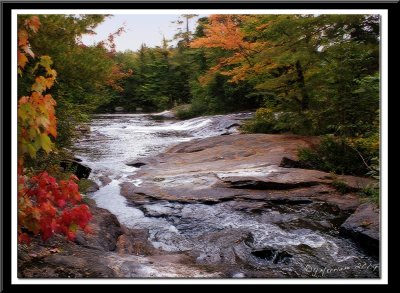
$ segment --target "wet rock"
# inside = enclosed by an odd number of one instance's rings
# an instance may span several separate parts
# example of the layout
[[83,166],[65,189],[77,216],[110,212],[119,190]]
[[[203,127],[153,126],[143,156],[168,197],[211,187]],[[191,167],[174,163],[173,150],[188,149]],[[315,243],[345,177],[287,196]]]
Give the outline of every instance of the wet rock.
[[118,237],[122,234],[122,229],[120,224],[115,215],[104,209],[96,207],[92,205],[91,210],[93,217],[90,223],[92,229],[92,233],[87,234],[82,231],[78,231],[77,233],[75,242],[80,245],[90,248],[107,251],[111,251],[115,250]]
[[105,186],[112,182],[112,178],[111,180],[108,176],[100,176],[99,179],[102,184],[102,186]]
[[[56,235],[44,243],[39,237],[33,238],[30,247],[18,245],[18,278],[130,278],[135,277],[139,278],[158,277],[188,277],[193,278],[200,277],[222,277],[219,272],[209,272],[195,264],[194,260],[191,256],[180,253],[171,254],[156,249],[149,243],[147,230],[131,230],[121,226],[114,216],[106,210],[98,208],[89,200],[90,209],[95,218],[90,222],[94,233],[86,235],[78,234],[75,242],[66,240],[64,236]],[[116,247],[116,251],[112,251],[114,246]]]
[[[243,157],[247,158],[246,163],[250,165],[256,163],[256,165],[279,165],[283,156],[289,155],[296,157],[298,147],[309,147],[315,144],[318,140],[314,138],[291,135],[244,134],[239,135],[220,137],[213,137],[205,139],[198,139],[183,143],[169,149],[167,152],[169,156],[178,156],[171,154],[191,153],[193,149],[202,149],[208,151],[202,156],[212,156],[229,157],[236,160],[237,163],[242,163]],[[196,156],[192,156],[193,163],[198,163],[201,159]],[[243,151],[252,151],[252,156],[243,156]],[[185,161],[185,157],[179,157]],[[222,168],[228,170],[228,168]]]
[[233,172],[219,173],[218,177],[230,187],[243,189],[278,190],[315,186],[320,184],[333,185],[333,183],[338,181],[350,191],[357,191],[374,181],[370,178],[366,178],[351,176],[342,176],[330,177],[328,173],[316,170],[294,169],[288,169],[272,165],[268,167],[252,171],[251,169],[247,172],[243,171],[236,174]]
[[119,278],[214,278],[221,277],[220,273],[207,271],[198,266],[193,266],[194,261],[193,258],[183,253],[166,254],[164,253],[146,257],[130,255],[128,256],[118,256],[113,255],[112,258],[109,258],[109,262],[115,265],[114,269],[116,272]]
[[266,249],[259,250],[251,252],[251,254],[260,259],[265,260],[266,260],[275,264],[282,263],[288,264],[293,256],[292,255],[285,251],[279,251],[275,249],[270,248],[266,248]]
[[135,193],[135,185],[133,183],[129,182],[124,182],[120,184],[120,194],[124,196],[128,196]]
[[238,229],[226,229],[219,231],[210,233],[203,235],[198,238],[199,243],[207,243],[210,245],[204,245],[196,260],[197,264],[218,264],[233,265],[237,263],[235,248],[241,245],[250,237],[250,232]]
[[87,181],[89,184],[89,185],[86,189],[85,191],[88,193],[92,193],[96,191],[100,188],[98,184],[92,180],[87,179]]
[[126,163],[126,165],[137,168],[139,168],[146,165],[147,164],[143,162],[133,161],[134,162],[130,162]]
[[[279,167],[284,157],[296,160],[298,147],[312,147],[318,142],[318,138],[288,135],[246,134],[226,137],[214,137],[203,139],[198,139],[176,145],[163,153],[145,160],[146,165],[142,166],[135,175],[135,179],[140,179],[143,183],[139,186],[135,186],[124,183],[121,187],[121,194],[133,203],[139,194],[154,200],[164,200],[182,202],[200,202],[208,204],[214,204],[238,198],[243,198],[242,194],[246,194],[247,199],[281,199],[288,204],[294,203],[287,200],[294,197],[299,200],[318,200],[336,204],[340,208],[353,210],[359,205],[357,197],[354,193],[341,194],[332,187],[332,181],[339,180],[352,190],[357,190],[371,183],[371,179],[351,176],[338,176],[334,178],[328,173],[322,171]],[[154,180],[161,177],[163,180]]]
[[124,234],[119,236],[116,245],[116,249],[117,253],[124,255],[124,254],[143,255],[150,255],[155,253],[155,249],[148,240],[149,234],[147,230],[141,229],[128,229],[124,228]]
[[154,199],[153,197],[146,194],[146,188],[144,191],[143,189],[136,186],[133,183],[129,182],[124,182],[120,184],[120,194],[125,197],[130,205],[140,205],[152,202]]
[[227,135],[231,134],[238,133],[237,128],[242,125],[244,120],[250,119],[254,114],[249,112],[247,113],[240,113],[224,115],[219,115],[211,116],[206,120],[204,122],[204,117],[195,118],[188,121],[196,122],[197,121],[204,124],[200,127],[196,127],[190,131],[192,135],[199,137],[209,137],[211,132],[214,136],[221,135]]
[[88,167],[82,164],[80,159],[75,158],[73,159],[69,159],[63,160],[60,162],[60,166],[62,167],[64,172],[66,171],[70,171],[74,174],[80,179],[84,178],[84,180],[88,178],[91,172],[91,168]]
[[226,208],[230,208],[234,210],[252,214],[258,214],[262,213],[265,209],[266,205],[266,203],[261,201],[255,201],[235,200],[230,200],[232,201],[228,201],[225,205]]
[[328,229],[332,229],[333,227],[331,223],[326,220],[321,220],[323,221],[318,221],[317,224],[324,228]]
[[369,203],[365,203],[360,205],[354,213],[341,225],[340,230],[342,234],[350,237],[355,240],[358,244],[371,254],[378,255],[379,253],[379,242],[380,238],[379,227],[380,220],[379,209],[373,204]]
[[180,209],[173,205],[159,201],[158,203],[152,204],[147,204],[142,206],[141,209],[147,217],[163,217],[172,216],[180,213]]
[[238,123],[234,123],[226,127],[226,129],[230,129],[234,127],[238,127],[242,125]]

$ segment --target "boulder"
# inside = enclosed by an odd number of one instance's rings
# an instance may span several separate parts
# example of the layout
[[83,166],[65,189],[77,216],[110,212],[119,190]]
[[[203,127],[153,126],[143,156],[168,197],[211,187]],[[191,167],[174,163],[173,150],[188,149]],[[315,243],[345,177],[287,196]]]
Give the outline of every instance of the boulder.
[[99,179],[102,184],[102,186],[105,186],[112,182],[112,178],[111,180],[108,176],[100,176]]
[[69,170],[73,172],[79,179],[83,179],[81,178],[87,179],[89,176],[91,172],[91,168],[88,167],[82,164],[80,159],[76,158],[72,158],[74,159],[67,159],[60,161],[60,165],[64,172]]
[[93,202],[89,201],[90,209],[92,213],[93,217],[90,222],[90,226],[93,232],[87,234],[79,230],[77,233],[75,241],[76,243],[85,247],[101,250],[108,251],[113,251],[116,249],[116,245],[118,237],[123,233],[122,228],[116,216],[112,214],[107,210],[100,208],[96,207]]
[[359,244],[363,248],[368,252],[374,255],[378,255],[379,253],[380,229],[379,231],[380,223],[380,215],[379,208],[375,205],[371,203],[365,203],[360,205],[352,215],[341,225],[340,230],[342,234],[347,236],[351,238]]
[[97,183],[92,180],[88,179],[86,180],[88,181],[90,185],[87,187],[86,192],[87,193],[92,193],[98,191],[100,187],[99,186]]
[[119,236],[116,245],[116,250],[119,254],[124,255],[128,254],[139,255],[151,255],[155,253],[155,249],[151,244],[148,239],[149,235],[148,231],[144,229],[128,229],[124,228],[124,234]]

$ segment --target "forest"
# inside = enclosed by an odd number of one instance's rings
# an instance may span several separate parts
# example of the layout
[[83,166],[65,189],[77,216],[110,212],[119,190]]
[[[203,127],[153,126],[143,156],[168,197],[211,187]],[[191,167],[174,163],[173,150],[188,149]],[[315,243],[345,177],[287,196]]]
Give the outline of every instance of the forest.
[[[163,39],[159,46],[151,47],[144,44],[136,51],[116,51],[115,39],[125,32],[122,27],[97,44],[89,46],[82,42],[82,35],[93,34],[96,27],[112,15],[19,15],[18,24],[18,233],[20,243],[29,243],[31,238],[40,235],[44,241],[54,234],[63,234],[73,241],[79,228],[88,232],[92,215],[80,194],[86,182],[60,168],[60,162],[73,156],[69,149],[80,136],[80,125],[90,122],[93,114],[114,113],[120,108],[123,113],[154,113],[172,109],[181,120],[210,115],[244,112],[255,112],[254,116],[240,127],[243,133],[289,134],[321,137],[321,142],[317,148],[299,148],[300,165],[307,169],[316,169],[341,175],[354,175],[379,179],[380,135],[380,15],[332,14],[248,15],[224,14],[198,18],[195,14],[185,14],[177,18],[175,40]],[[362,191],[375,202],[379,203],[379,189],[377,184]],[[188,23],[197,21],[195,29],[190,31]]]

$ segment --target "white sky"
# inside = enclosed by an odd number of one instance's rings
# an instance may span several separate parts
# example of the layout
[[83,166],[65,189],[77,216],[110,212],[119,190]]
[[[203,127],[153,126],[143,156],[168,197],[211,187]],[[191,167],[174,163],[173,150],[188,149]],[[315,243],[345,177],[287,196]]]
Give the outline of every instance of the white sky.
[[[84,35],[82,38],[83,43],[87,45],[91,45],[96,42],[106,39],[109,34],[115,32],[119,27],[124,26],[126,32],[115,38],[116,47],[117,51],[134,50],[139,49],[142,43],[146,43],[147,46],[152,47],[160,45],[164,34],[167,39],[172,39],[178,28],[177,24],[170,23],[179,18],[180,14],[154,14],[128,15],[118,14],[109,17],[95,29],[96,35]],[[197,18],[207,16],[206,14],[201,14],[196,18],[192,18],[189,23],[192,31],[196,26],[196,22]]]

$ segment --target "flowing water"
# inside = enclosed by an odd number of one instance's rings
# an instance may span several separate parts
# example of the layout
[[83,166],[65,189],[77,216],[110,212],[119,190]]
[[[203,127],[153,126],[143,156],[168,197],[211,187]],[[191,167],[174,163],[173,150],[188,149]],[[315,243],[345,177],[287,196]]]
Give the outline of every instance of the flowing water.
[[210,266],[225,273],[229,277],[264,277],[375,278],[379,276],[379,262],[374,258],[368,256],[349,240],[341,237],[336,223],[342,216],[333,208],[323,203],[315,203],[311,205],[275,206],[266,206],[254,201],[238,203],[229,201],[216,204],[185,204],[165,201],[161,201],[138,205],[128,205],[125,198],[120,195],[120,182],[129,182],[140,187],[141,181],[131,176],[139,169],[125,165],[128,161],[157,154],[175,144],[197,138],[202,138],[235,132],[234,120],[249,117],[250,113],[203,117],[182,121],[158,121],[145,114],[107,114],[95,116],[90,125],[92,131],[75,144],[75,153],[86,165],[92,168],[91,179],[98,182],[102,175],[109,177],[112,181],[91,195],[99,207],[107,209],[118,217],[119,221],[127,227],[149,229],[149,239],[154,247],[171,252],[185,251],[195,257],[197,264]]

